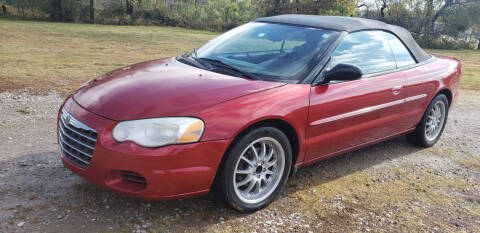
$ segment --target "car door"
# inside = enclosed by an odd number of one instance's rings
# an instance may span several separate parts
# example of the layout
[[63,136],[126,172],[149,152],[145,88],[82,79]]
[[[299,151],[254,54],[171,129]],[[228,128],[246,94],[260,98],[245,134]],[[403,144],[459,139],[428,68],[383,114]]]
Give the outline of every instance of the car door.
[[306,162],[311,162],[328,157],[389,136],[399,133],[402,129],[395,123],[400,119],[404,94],[402,90],[404,79],[401,73],[396,72],[396,63],[384,31],[361,31],[348,34],[331,55],[330,61],[323,70],[327,71],[338,64],[348,64],[358,66],[362,71],[363,75],[361,79],[336,83],[328,83],[311,87],[310,105],[306,133],[306,143],[307,147]]
[[416,126],[422,117],[426,107],[428,104],[428,100],[427,96],[432,96],[435,86],[436,78],[442,75],[440,70],[436,70],[433,72],[440,72],[432,75],[432,69],[426,69],[425,66],[417,66],[417,63],[407,48],[396,36],[389,34],[387,38],[394,54],[398,68],[400,69],[402,74],[405,78],[405,83],[403,89],[405,96],[405,101],[403,105],[404,111],[401,119],[398,123],[405,129],[417,127]]

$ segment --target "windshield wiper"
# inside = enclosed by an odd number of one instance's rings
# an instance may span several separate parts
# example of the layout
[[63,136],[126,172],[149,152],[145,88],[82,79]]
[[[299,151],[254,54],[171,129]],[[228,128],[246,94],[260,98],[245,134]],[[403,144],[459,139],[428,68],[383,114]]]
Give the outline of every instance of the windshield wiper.
[[197,50],[196,48],[192,50],[191,56],[193,57],[194,54],[194,58],[197,59],[198,59],[198,55]]
[[211,69],[204,64],[198,59],[186,53],[178,57],[179,58],[191,65],[198,67],[202,69],[208,70]]
[[[206,61],[210,63],[213,63],[222,67],[233,71],[239,73],[248,78],[250,78],[256,80],[261,80],[261,78],[257,75],[237,68],[218,59],[206,58],[198,58],[198,60]],[[196,52],[195,49],[194,52]]]

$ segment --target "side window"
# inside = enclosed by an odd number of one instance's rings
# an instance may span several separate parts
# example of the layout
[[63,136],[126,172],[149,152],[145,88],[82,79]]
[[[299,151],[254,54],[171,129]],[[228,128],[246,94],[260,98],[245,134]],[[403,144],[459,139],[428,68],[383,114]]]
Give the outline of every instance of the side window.
[[396,36],[389,33],[385,33],[387,36],[388,41],[391,47],[395,57],[396,61],[398,67],[402,67],[414,64],[416,63],[409,51],[404,45]]
[[396,69],[396,63],[390,47],[383,31],[362,31],[347,35],[333,53],[329,65],[327,66],[327,70],[332,68],[339,63],[354,65],[360,68],[363,74],[367,74]]

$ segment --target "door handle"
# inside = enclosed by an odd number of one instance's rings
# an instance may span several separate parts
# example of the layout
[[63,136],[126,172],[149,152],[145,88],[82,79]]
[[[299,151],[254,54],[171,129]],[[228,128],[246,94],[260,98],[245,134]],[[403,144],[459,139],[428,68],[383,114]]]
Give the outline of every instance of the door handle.
[[396,95],[400,94],[401,90],[403,87],[404,86],[394,86],[392,89],[392,94],[394,95]]

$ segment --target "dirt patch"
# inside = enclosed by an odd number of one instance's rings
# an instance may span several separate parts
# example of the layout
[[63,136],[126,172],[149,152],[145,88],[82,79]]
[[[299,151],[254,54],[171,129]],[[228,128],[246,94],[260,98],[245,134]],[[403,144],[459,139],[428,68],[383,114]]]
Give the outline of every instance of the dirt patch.
[[448,232],[476,232],[480,227],[480,126],[478,122],[480,99],[479,92],[463,91],[460,100],[451,112],[445,133],[434,148],[424,149],[412,146],[402,137],[318,163],[300,170],[298,174],[288,181],[286,189],[278,200],[266,209],[247,215],[240,214],[227,208],[210,195],[184,200],[162,201],[145,201],[127,197],[98,188],[86,182],[62,166],[55,137],[55,118],[63,98],[54,93],[42,96],[19,91],[18,93],[0,93],[0,188],[0,232],[9,232],[196,232],[200,231],[219,232],[376,232],[417,232],[421,231]]
[[14,90],[24,89],[26,86],[27,85],[18,83],[3,79],[0,79],[0,93],[3,92],[7,91]]

